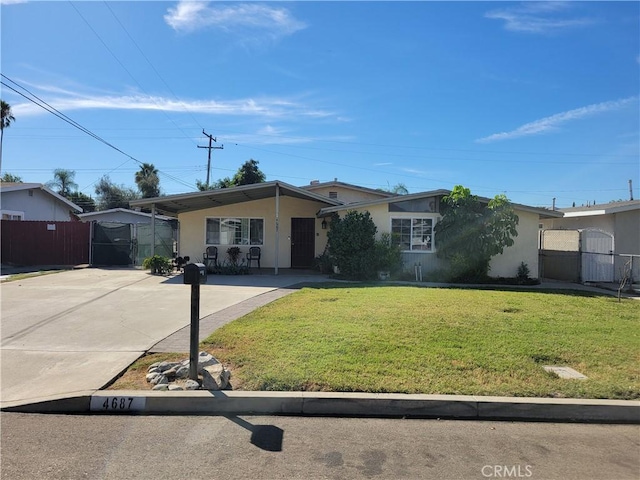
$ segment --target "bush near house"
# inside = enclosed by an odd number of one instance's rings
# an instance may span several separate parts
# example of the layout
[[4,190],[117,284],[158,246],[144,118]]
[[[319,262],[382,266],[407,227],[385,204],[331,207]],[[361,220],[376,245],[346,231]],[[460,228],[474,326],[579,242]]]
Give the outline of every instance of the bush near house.
[[328,247],[330,255],[341,274],[348,279],[371,279],[375,277],[377,270],[375,242],[375,236],[377,229],[371,217],[369,212],[363,212],[349,211],[344,217],[334,216],[331,223],[331,228],[328,234]]
[[448,196],[443,197],[442,208],[442,217],[435,227],[435,237],[437,245],[437,256],[448,260],[450,273],[448,281],[468,283],[481,283],[487,280],[490,267],[490,259],[494,256],[503,253],[505,247],[512,246],[518,233],[516,228],[519,220],[505,195],[497,195],[486,205],[480,202],[477,196],[471,194],[471,190],[458,184]]
[[153,255],[155,256],[145,258],[142,263],[143,269],[150,269],[152,274],[167,274],[171,273],[173,269],[172,259],[158,255]]

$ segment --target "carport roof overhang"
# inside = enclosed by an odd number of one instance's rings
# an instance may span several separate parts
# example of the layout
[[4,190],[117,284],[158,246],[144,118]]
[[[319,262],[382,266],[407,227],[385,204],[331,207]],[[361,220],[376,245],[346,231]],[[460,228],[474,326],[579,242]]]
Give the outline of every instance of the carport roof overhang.
[[287,196],[320,202],[325,206],[340,206],[341,202],[333,200],[321,195],[316,194],[280,181],[273,181],[263,183],[183,194],[173,195],[135,200],[130,201],[130,206],[134,208],[150,208],[155,207],[156,211],[163,214],[176,217],[182,213],[269,198],[274,198],[277,193],[280,197]]

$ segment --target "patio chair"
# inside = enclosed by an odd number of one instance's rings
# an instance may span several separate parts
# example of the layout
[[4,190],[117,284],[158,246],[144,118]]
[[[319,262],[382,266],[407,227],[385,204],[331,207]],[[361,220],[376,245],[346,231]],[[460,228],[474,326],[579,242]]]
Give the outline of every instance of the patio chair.
[[209,246],[203,255],[203,259],[206,266],[208,268],[217,266],[218,251],[216,246]]
[[260,247],[250,247],[249,251],[246,255],[248,266],[251,267],[251,263],[252,261],[256,261],[258,266],[258,269],[260,269],[260,263],[261,251]]

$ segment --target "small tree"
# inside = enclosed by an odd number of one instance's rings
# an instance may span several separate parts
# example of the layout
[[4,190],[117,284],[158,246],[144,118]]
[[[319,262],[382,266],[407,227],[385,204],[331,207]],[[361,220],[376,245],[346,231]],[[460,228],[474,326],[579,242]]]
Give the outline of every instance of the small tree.
[[71,192],[67,198],[74,203],[82,208],[84,212],[94,212],[96,209],[96,205],[94,200],[89,196],[79,191],[74,191],[76,192]]
[[78,185],[74,181],[76,171],[65,169],[56,169],[53,171],[54,175],[54,179],[46,183],[46,186],[57,190],[57,193],[67,198],[71,195],[72,192],[78,190]]
[[443,198],[442,211],[442,218],[435,226],[435,236],[438,256],[450,261],[451,281],[476,281],[485,279],[488,275],[490,258],[503,252],[504,248],[513,245],[513,237],[517,236],[517,225],[519,220],[505,195],[498,195],[486,204],[479,201],[477,196],[471,194],[470,189],[457,185],[449,195]]
[[0,182],[13,183],[23,183],[22,177],[6,172],[0,178]]
[[123,185],[119,186],[111,182],[109,176],[105,174],[98,182],[95,187],[95,192],[98,198],[98,210],[106,210],[116,208],[129,208],[129,201],[139,198],[138,195],[134,190]]
[[368,211],[363,213],[350,210],[342,219],[336,214],[332,219],[331,228],[328,234],[328,246],[330,255],[342,274],[349,279],[365,279],[372,278],[376,275],[377,265],[375,243],[376,227]]

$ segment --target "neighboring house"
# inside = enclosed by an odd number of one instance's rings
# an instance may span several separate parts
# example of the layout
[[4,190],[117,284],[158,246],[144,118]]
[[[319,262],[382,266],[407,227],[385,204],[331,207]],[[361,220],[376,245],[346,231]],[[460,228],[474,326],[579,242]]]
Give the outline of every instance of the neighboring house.
[[[433,230],[440,216],[441,198],[451,192],[446,189],[401,196],[335,181],[325,183],[313,182],[309,186],[297,187],[278,181],[200,192],[130,201],[132,207],[155,207],[158,212],[178,218],[180,223],[179,248],[180,255],[188,255],[193,259],[202,259],[206,246],[218,246],[220,259],[224,259],[229,246],[240,246],[243,257],[251,246],[260,246],[262,251],[261,266],[277,268],[308,268],[312,266],[314,258],[325,250],[332,213],[343,214],[351,210],[370,212],[379,234],[386,232],[397,233],[402,246],[405,269],[413,271],[414,263],[421,263],[425,272],[443,265],[436,256],[437,245],[433,237]],[[512,204],[520,219],[514,245],[491,261],[491,274],[495,276],[515,276],[521,262],[526,263],[532,273],[538,272],[538,227],[541,219],[563,216],[558,212],[516,204]]]
[[[614,258],[609,259],[613,265],[612,272],[615,282],[620,279],[624,264],[629,261],[628,255],[635,255],[633,262],[633,279],[640,279],[640,199],[610,203],[560,209],[558,211],[564,215],[560,218],[552,218],[540,220],[543,230],[569,230],[580,231],[576,237],[581,244],[576,247],[580,252],[589,252],[591,247],[583,239],[588,232],[592,238],[599,234],[604,240],[609,237],[610,252],[597,252],[613,254]],[[584,266],[582,274],[584,282],[585,272]]]
[[[77,215],[81,221],[86,222],[94,221],[101,222],[111,222],[135,224],[142,223],[146,224],[151,223],[152,215],[148,213],[121,208],[115,208],[113,209],[85,213]],[[174,218],[161,215],[155,215],[156,220],[170,221],[174,220]]]
[[41,183],[16,183],[0,182],[0,209],[3,220],[50,221],[70,221],[75,220],[75,215],[83,211],[81,207],[49,189]]

